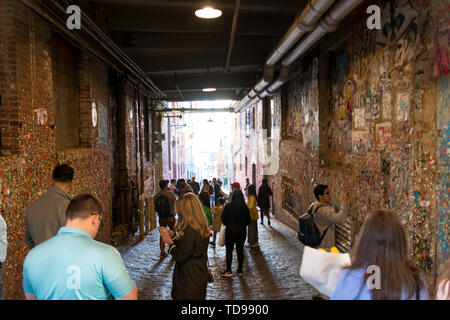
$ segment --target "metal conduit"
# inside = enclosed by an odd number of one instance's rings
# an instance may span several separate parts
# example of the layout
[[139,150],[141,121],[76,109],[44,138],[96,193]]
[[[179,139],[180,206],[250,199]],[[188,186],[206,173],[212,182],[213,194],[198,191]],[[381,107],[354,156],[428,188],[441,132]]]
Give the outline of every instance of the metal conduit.
[[[249,98],[255,98],[257,93],[258,94],[262,93],[265,88],[272,82],[274,73],[274,67],[285,54],[308,32],[312,31],[323,14],[333,5],[336,0],[310,0],[300,15],[299,15],[280,41],[277,46],[267,60],[264,69],[264,76],[255,86],[249,94]],[[241,101],[236,108],[241,110],[245,105]]]
[[[331,8],[329,12],[326,13],[320,21],[318,25],[311,34],[295,47],[292,51],[281,63],[282,67],[278,78],[265,90],[259,92],[257,97],[255,97],[251,100],[246,97],[239,102],[236,107],[236,112],[239,112],[249,104],[258,102],[260,99],[272,94],[285,83],[288,81],[289,67],[304,54],[324,36],[328,33],[334,32],[338,27],[340,22],[364,0],[342,0]],[[252,90],[252,96],[255,90]]]

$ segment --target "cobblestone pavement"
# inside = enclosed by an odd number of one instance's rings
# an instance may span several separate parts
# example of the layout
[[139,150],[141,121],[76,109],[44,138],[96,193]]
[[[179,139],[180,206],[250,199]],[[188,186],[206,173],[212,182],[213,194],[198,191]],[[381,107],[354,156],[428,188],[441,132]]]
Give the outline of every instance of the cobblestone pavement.
[[[244,275],[239,277],[236,275],[230,278],[220,277],[220,273],[225,270],[225,247],[209,247],[209,262],[215,279],[214,283],[208,283],[207,299],[226,300],[278,300],[311,299],[311,287],[299,275],[299,271],[303,248],[299,242],[295,231],[273,218],[270,226],[258,224],[259,242],[260,248],[245,248]],[[141,242],[136,243],[137,237],[132,238],[125,244],[117,248],[121,253],[126,266],[138,288],[139,300],[170,300],[174,262],[170,255],[164,259],[160,261],[159,242],[159,233],[156,228]],[[232,269],[234,273],[237,268],[237,257],[234,249]]]

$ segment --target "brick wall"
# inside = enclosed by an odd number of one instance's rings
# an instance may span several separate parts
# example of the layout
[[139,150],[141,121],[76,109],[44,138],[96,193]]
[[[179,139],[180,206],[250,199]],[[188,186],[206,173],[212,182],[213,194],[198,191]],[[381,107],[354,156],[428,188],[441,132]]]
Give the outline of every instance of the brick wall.
[[9,154],[17,152],[16,147],[18,144],[17,129],[18,131],[18,119],[19,109],[17,99],[16,79],[17,69],[15,58],[16,54],[16,46],[15,31],[13,25],[15,20],[14,13],[14,7],[12,1],[2,1],[0,4],[0,26],[2,31],[0,34],[0,61],[4,61],[0,65],[0,93],[1,97],[0,112],[0,145],[2,154]]
[[[0,109],[1,143],[0,155],[1,179],[3,184],[11,189],[12,196],[5,200],[0,209],[8,228],[8,248],[7,259],[3,269],[4,299],[23,299],[22,282],[22,264],[29,250],[24,241],[24,228],[23,213],[29,203],[44,193],[48,186],[52,170],[57,163],[67,163],[75,168],[75,186],[71,193],[75,195],[82,192],[92,193],[100,199],[105,209],[104,227],[100,231],[96,239],[110,244],[112,227],[111,223],[113,182],[112,177],[114,142],[112,138],[112,106],[114,102],[108,84],[108,69],[106,65],[86,52],[82,52],[79,76],[80,90],[80,113],[81,117],[80,148],[56,150],[55,146],[54,93],[56,84],[52,81],[52,37],[50,24],[35,15],[16,1],[5,0],[0,2],[0,92],[2,99]],[[99,126],[93,128],[91,118],[91,103],[96,101],[97,107],[103,106],[106,110],[107,138],[105,142],[100,142],[98,138]],[[41,125],[38,121],[38,115],[47,115],[47,121]]]

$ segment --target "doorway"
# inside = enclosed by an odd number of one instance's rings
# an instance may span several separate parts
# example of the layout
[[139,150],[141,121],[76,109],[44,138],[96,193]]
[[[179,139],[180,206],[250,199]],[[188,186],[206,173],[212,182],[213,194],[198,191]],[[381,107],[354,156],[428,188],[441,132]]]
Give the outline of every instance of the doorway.
[[252,164],[252,184],[256,186],[256,164]]

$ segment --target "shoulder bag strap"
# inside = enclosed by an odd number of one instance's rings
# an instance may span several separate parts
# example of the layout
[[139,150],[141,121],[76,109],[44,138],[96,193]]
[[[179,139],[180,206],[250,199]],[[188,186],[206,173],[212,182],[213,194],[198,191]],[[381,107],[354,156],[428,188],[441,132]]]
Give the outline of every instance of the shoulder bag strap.
[[[324,232],[320,238],[319,243],[319,244],[321,243],[329,228],[328,226],[327,228]],[[315,210],[314,209],[314,214],[316,213],[319,208],[323,206],[323,204],[319,204]]]

